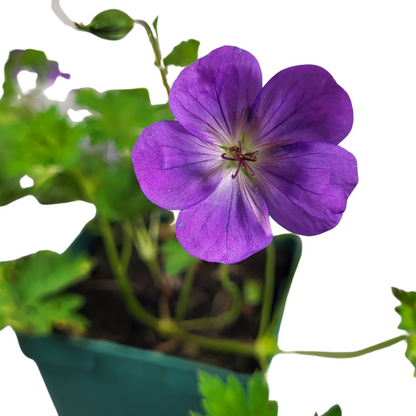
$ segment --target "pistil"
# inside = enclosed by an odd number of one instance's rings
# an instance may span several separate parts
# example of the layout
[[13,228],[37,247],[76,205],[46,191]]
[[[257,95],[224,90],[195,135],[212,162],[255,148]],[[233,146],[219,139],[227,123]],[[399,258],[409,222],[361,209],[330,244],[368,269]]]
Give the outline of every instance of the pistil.
[[223,153],[221,156],[224,160],[237,161],[239,162],[236,172],[232,175],[232,179],[236,178],[242,166],[248,171],[249,171],[252,177],[254,177],[257,175],[255,173],[248,163],[249,162],[256,162],[258,157],[254,156],[262,151],[260,150],[248,153],[243,153],[241,140],[238,140],[238,146],[232,146],[228,148],[228,151],[232,153],[232,158],[225,156],[228,153]]

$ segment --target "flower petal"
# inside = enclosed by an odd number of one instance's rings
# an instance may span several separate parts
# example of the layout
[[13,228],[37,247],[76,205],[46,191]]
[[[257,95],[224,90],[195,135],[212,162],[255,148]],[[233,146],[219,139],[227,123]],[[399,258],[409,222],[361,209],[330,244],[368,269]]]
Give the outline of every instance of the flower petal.
[[147,127],[139,137],[132,151],[132,158],[135,172],[140,185],[147,198],[154,203],[165,209],[182,209],[187,208],[204,200],[215,190],[224,175],[223,162],[220,156],[222,150],[209,143],[205,142],[190,134],[177,121],[161,121]]
[[346,207],[347,199],[358,182],[357,163],[354,156],[341,147],[323,142],[301,142],[277,147],[262,154],[262,158],[256,165],[256,175],[255,182],[258,186],[267,204],[270,215],[279,224],[291,232],[303,235],[315,235],[330,230],[338,224]]
[[234,47],[224,46],[213,51],[183,70],[173,85],[170,97],[170,107],[177,120],[191,133],[203,139],[207,139],[214,143],[225,145],[229,143],[235,143],[241,136],[245,128],[249,110],[251,106],[262,87],[261,69],[255,57],[248,52]]
[[291,143],[301,141],[324,141],[329,143],[338,144],[346,137],[352,128],[353,118],[353,112],[351,102],[347,93],[339,86],[328,72],[319,66],[309,65],[303,65],[288,68],[275,75],[263,88],[256,99],[249,117],[249,127],[247,133],[247,137],[252,139],[256,145],[267,145],[279,143]]
[[201,203],[180,212],[177,222],[176,233],[178,240],[185,250],[195,257],[211,262],[220,262],[228,264],[238,262],[261,250],[270,244],[273,238],[266,204],[258,190],[254,187],[252,182],[241,172],[236,179],[231,179],[230,175],[226,176],[213,194]]

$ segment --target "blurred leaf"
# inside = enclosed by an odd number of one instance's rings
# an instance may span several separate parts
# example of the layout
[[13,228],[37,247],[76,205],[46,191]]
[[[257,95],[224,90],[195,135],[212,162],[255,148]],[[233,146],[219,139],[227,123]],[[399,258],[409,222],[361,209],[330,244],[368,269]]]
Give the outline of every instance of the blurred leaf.
[[3,86],[4,93],[1,100],[4,102],[10,102],[16,99],[19,92],[19,88],[17,80],[17,76],[21,70],[26,70],[34,72],[38,74],[36,82],[36,88],[43,90],[52,86],[58,76],[69,79],[70,75],[60,72],[59,67],[57,62],[48,60],[44,52],[31,49],[25,50],[14,50],[10,52],[9,57],[4,69],[5,79]]
[[39,335],[46,335],[52,332],[53,328],[59,328],[67,332],[78,334],[84,334],[88,322],[85,318],[77,313],[84,303],[82,296],[75,294],[57,294],[69,285],[85,277],[93,263],[84,256],[72,256],[69,252],[62,255],[45,251],[12,261],[0,263],[0,328],[9,325],[17,332],[31,333]]
[[203,397],[202,404],[207,416],[277,416],[277,402],[267,400],[269,393],[267,384],[262,374],[258,372],[254,373],[250,378],[247,384],[247,395],[242,385],[234,375],[230,374],[225,383],[219,376],[200,371],[198,376],[199,378],[199,389]]
[[156,34],[156,36],[158,36],[158,32],[157,28],[158,22],[158,17],[160,16],[157,16],[154,20],[152,24]]
[[248,405],[250,412],[249,414],[254,416],[258,414],[261,415],[277,415],[277,403],[268,400],[269,396],[269,389],[266,381],[263,374],[259,372],[255,372],[250,378],[247,383],[248,397]]
[[[57,103],[51,101],[43,94],[44,90],[52,85],[59,76],[69,79],[69,75],[60,72],[57,62],[48,60],[43,52],[29,49],[27,50],[17,50],[10,52],[9,59],[5,66],[4,94],[0,101],[0,205],[5,205],[26,195],[33,194],[37,195],[49,187],[61,172],[72,167],[78,160],[80,153],[80,142],[82,133],[80,127],[73,127],[71,122],[52,105]],[[37,73],[36,88],[27,93],[23,94],[17,80],[17,76],[22,69]],[[35,180],[35,185],[29,189],[22,189],[19,182],[26,173]],[[75,198],[65,198],[65,202]],[[53,189],[54,195],[58,189]],[[58,198],[57,202],[64,202]]]
[[42,251],[26,257],[23,262],[19,265],[17,275],[18,281],[14,284],[14,288],[18,295],[21,302],[33,302],[63,290],[70,285],[87,277],[92,268],[93,264],[91,260],[84,255],[74,256],[68,251],[62,254],[46,251]]
[[199,260],[197,259],[186,252],[179,243],[178,241],[173,239],[165,243],[161,247],[161,252],[165,254],[165,261],[166,273],[169,277],[180,273]]
[[[342,412],[340,406],[338,405],[334,405],[334,406],[330,408],[327,412],[322,415],[323,416],[342,416]],[[317,412],[315,415],[316,416],[318,416]]]
[[14,262],[4,262],[0,264],[0,330],[7,326],[12,324],[12,317],[16,310],[16,306],[15,297],[11,286],[5,277],[10,273],[14,265]]
[[31,333],[39,335],[49,335],[52,331],[53,327],[58,327],[71,333],[82,334],[86,329],[88,320],[75,312],[85,303],[81,295],[75,294],[67,294],[45,300],[41,300],[23,303],[13,317],[15,321],[15,329],[20,332]]
[[198,51],[200,43],[199,41],[193,39],[189,39],[191,40],[181,42],[179,45],[175,46],[171,53],[163,60],[165,66],[173,65],[175,66],[186,67],[190,65],[197,60],[198,56]]
[[252,306],[256,306],[260,304],[262,299],[263,285],[259,280],[249,278],[249,279],[244,280],[243,285],[243,292],[244,300],[248,305]]
[[85,118],[83,124],[86,130],[85,131],[91,138],[93,144],[111,141],[114,141],[117,148],[122,151],[127,150],[130,152],[143,129],[149,125],[161,120],[173,120],[174,118],[169,108],[168,104],[158,105],[151,105],[148,91],[144,89],[112,90],[101,93],[89,88],[84,88],[74,92],[77,104],[90,110],[94,115]]
[[29,194],[31,189],[25,189],[21,188],[20,183],[21,176],[15,176],[10,178],[4,177],[1,171],[0,174],[0,206],[7,205]]
[[397,328],[407,331],[409,335],[407,339],[407,348],[405,354],[406,356],[415,368],[414,376],[416,377],[416,292],[407,292],[393,287],[392,290],[393,294],[402,304],[394,308],[401,318],[401,322]]
[[24,120],[20,120],[16,123],[1,127],[0,131],[2,142],[2,147],[5,164],[4,168],[10,176],[29,174],[34,165],[41,165],[46,169],[52,164],[55,170],[68,169],[74,166],[78,160],[81,152],[80,141],[82,137],[82,128],[79,126],[72,126],[64,116],[60,114],[56,107],[51,107],[45,111],[33,114],[33,116]]
[[116,221],[120,221],[127,218],[131,219],[135,217],[139,214],[146,214],[151,212],[155,207],[144,195],[141,190],[134,173],[132,164],[130,158],[128,161],[128,169],[120,164],[116,164],[112,165],[107,168],[103,182],[96,194],[96,198],[95,203],[97,210],[111,220]]

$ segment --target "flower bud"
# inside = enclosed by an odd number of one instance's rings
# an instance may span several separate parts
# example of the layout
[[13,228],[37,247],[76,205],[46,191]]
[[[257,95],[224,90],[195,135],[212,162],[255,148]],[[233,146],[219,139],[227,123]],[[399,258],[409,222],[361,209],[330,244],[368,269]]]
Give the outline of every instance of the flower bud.
[[109,40],[119,40],[125,37],[132,29],[134,25],[133,19],[125,13],[119,10],[112,9],[110,10],[104,11],[95,16],[89,25],[76,24],[76,27],[80,30],[89,32],[101,38]]

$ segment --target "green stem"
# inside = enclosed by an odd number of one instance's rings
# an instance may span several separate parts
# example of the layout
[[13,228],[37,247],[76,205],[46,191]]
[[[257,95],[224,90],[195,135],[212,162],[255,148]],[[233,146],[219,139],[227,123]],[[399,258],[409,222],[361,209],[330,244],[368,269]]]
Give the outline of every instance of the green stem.
[[109,222],[107,220],[104,216],[100,215],[98,217],[99,228],[101,232],[112,272],[119,286],[128,309],[133,316],[139,321],[156,330],[159,328],[159,320],[144,309],[134,294],[129,280],[125,270],[119,258],[119,257],[114,239]]
[[155,56],[155,65],[159,70],[162,78],[163,84],[166,90],[169,98],[170,92],[170,88],[169,84],[167,80],[167,70],[163,63],[158,38],[154,36],[152,31],[149,25],[145,21],[141,20],[134,20],[134,22],[144,27],[146,31],[153,49]]
[[266,373],[269,367],[269,363],[267,359],[268,358],[261,356],[263,357],[258,357],[257,359],[259,363],[260,367],[260,370],[264,373],[262,374],[266,374]]
[[261,314],[260,325],[257,337],[257,339],[261,338],[266,332],[269,323],[271,318],[272,305],[274,292],[275,276],[275,265],[276,257],[275,248],[272,242],[266,249],[266,260],[265,281],[263,295],[263,300]]
[[223,289],[230,293],[232,297],[232,306],[230,310],[216,317],[202,318],[183,321],[179,324],[181,328],[188,330],[196,330],[217,328],[221,328],[235,321],[240,315],[242,305],[242,301],[240,291],[237,285],[229,279],[229,267],[225,264],[220,264],[220,281]]
[[329,358],[353,358],[357,357],[379,350],[389,347],[407,338],[407,335],[402,335],[397,337],[396,337],[367,348],[356,351],[350,352],[331,352],[309,351],[280,351],[281,353],[288,354],[294,354],[314,356]]
[[250,343],[233,340],[223,339],[217,339],[209,338],[204,336],[193,334],[188,333],[184,331],[180,331],[173,334],[172,333],[172,337],[180,340],[187,343],[192,343],[196,344],[200,347],[206,349],[213,350],[226,353],[238,354],[240,355],[256,357],[256,352],[253,343]]
[[185,277],[178,302],[175,317],[175,321],[183,321],[187,307],[189,302],[190,294],[193,282],[194,277],[194,273],[198,263],[194,263],[189,265],[186,271]]
[[125,221],[123,225],[123,238],[121,256],[121,264],[125,274],[126,273],[128,272],[128,267],[130,262],[132,251],[132,226],[130,222],[129,221]]

